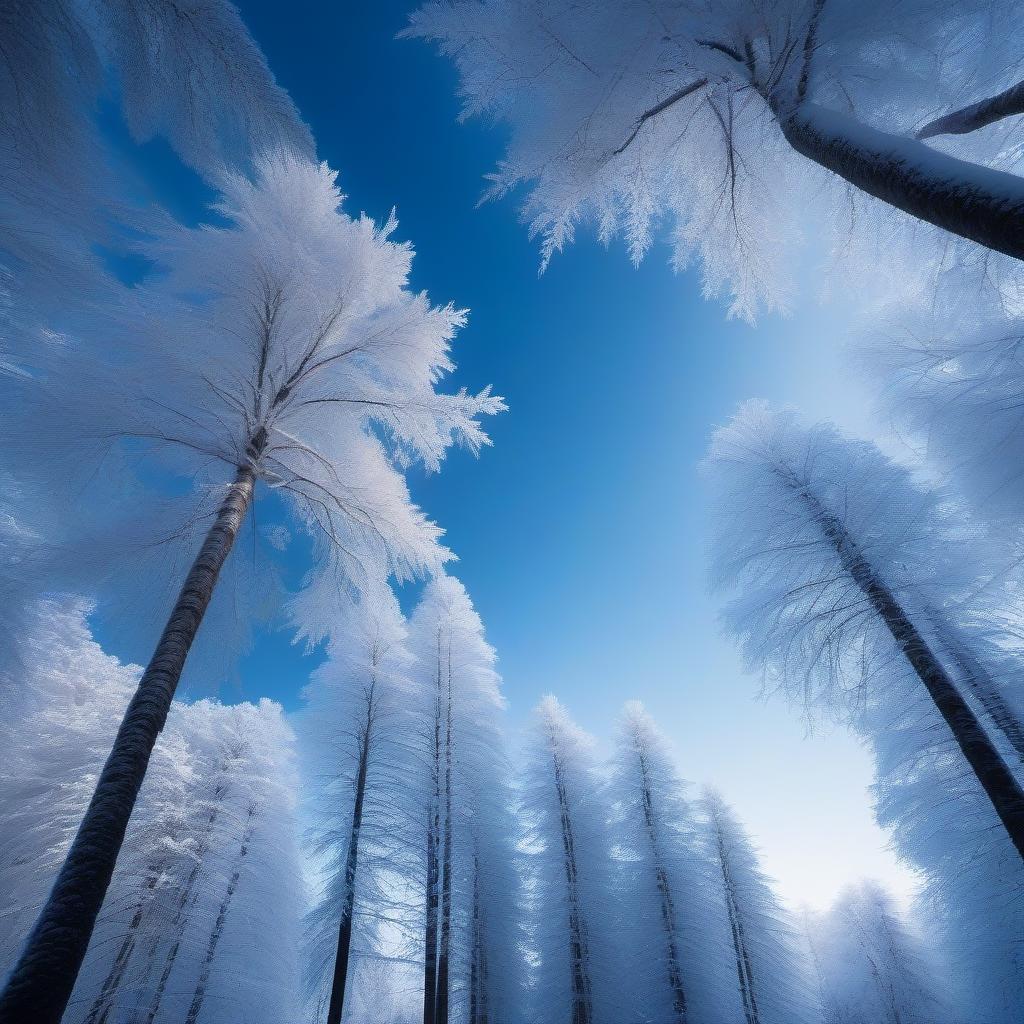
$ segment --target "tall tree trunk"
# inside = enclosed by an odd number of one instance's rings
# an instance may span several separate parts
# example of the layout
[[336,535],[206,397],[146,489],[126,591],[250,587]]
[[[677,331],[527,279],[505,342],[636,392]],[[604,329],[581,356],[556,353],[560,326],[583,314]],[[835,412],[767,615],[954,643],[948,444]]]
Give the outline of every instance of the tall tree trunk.
[[349,844],[346,859],[343,903],[339,923],[339,933],[327,1020],[327,1024],[340,1024],[342,1018],[352,938],[355,890],[359,848],[374,710],[373,701],[373,684],[371,684],[367,705],[366,719],[360,743],[358,767]]
[[589,952],[586,925],[579,902],[578,873],[575,851],[574,835],[561,763],[557,750],[552,749],[556,790],[559,806],[569,910],[570,961],[572,1004],[571,1013],[571,1024],[591,1024],[593,1017],[592,986],[589,971]]
[[163,966],[146,1019],[146,1024],[154,1024],[159,1012],[166,989],[182,944],[188,923],[188,909],[195,901],[193,893],[202,869],[204,859],[210,845],[209,838],[220,811],[220,802],[227,790],[226,781],[218,784],[214,791],[215,802],[209,813],[207,823],[207,838],[197,852],[195,860],[180,894],[172,923],[174,937],[166,953]]
[[443,867],[441,901],[440,938],[437,977],[437,1024],[448,1024],[449,1014],[449,973],[451,934],[453,838],[452,831],[452,813],[453,705],[451,653],[451,642],[449,637],[448,648],[445,744],[445,805],[443,839]]
[[64,1012],[82,964],[157,737],[162,730],[188,654],[213,593],[214,587],[252,500],[256,474],[248,464],[239,469],[192,566],[152,658],[127,709],[85,815],[48,898],[0,997],[0,1021],[58,1024]]
[[736,961],[739,989],[744,1010],[746,1024],[760,1024],[760,1020],[754,987],[754,977],[738,900],[720,824],[715,816],[715,831],[718,856],[723,879],[723,885]]
[[192,1000],[186,1016],[186,1024],[196,1024],[205,998],[212,972],[212,966],[224,929],[228,912],[239,882],[242,868],[254,830],[256,811],[255,806],[250,806],[236,862],[212,929]]
[[486,912],[481,900],[479,856],[476,851],[474,855],[473,920],[470,992],[470,1024],[488,1024],[489,1013],[488,970],[486,928]]
[[677,927],[673,897],[664,864],[654,812],[646,754],[637,735],[636,748],[641,774],[642,796],[645,824],[655,870],[665,940],[666,954],[667,978],[673,998],[673,1013],[677,1024],[687,1024],[687,1006],[682,977]]
[[914,139],[892,135],[868,126],[845,114],[806,101],[789,107],[768,98],[787,142],[799,153],[871,195],[909,214],[988,248],[1024,260],[1024,178],[961,160],[936,150]]
[[1020,856],[1024,859],[1024,792],[950,676],[887,586],[877,574],[839,520],[806,488],[800,488],[799,492],[828,541],[835,549],[843,566],[889,631],[949,727],[962,753],[978,779]]
[[437,693],[435,702],[432,771],[434,789],[428,813],[427,832],[424,956],[423,1024],[435,1024],[437,1007],[437,937],[439,882],[438,850],[440,839],[440,794],[441,666],[440,634],[438,635],[437,664]]
[[117,954],[90,1008],[85,1024],[105,1024],[116,999],[116,994],[134,950],[138,930],[142,923],[148,905],[161,873],[161,867],[153,864],[147,873],[146,888],[147,892],[140,897]]

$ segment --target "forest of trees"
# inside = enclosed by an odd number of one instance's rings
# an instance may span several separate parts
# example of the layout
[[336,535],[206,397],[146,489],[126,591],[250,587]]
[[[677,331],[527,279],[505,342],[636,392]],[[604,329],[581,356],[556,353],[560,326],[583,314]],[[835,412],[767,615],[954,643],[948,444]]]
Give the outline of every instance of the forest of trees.
[[[1024,1016],[1024,361],[1023,6],[1001,0],[580,0],[448,0],[414,11],[405,34],[434,41],[458,66],[465,113],[501,120],[510,138],[489,195],[518,191],[544,267],[588,225],[607,243],[621,234],[635,262],[665,238],[677,269],[698,260],[706,297],[751,321],[799,302],[797,262],[820,259],[822,287],[859,294],[857,362],[898,442],[886,447],[753,399],[715,430],[704,465],[714,542],[709,565],[725,631],[794,713],[852,731],[873,757],[875,816],[922,885],[908,907],[872,880],[857,880],[822,914],[788,906],[727,796],[682,781],[703,768],[680,756],[625,682],[612,750],[583,731],[556,695],[541,700],[523,737],[510,727],[496,653],[437,526],[411,499],[408,470],[440,471],[451,448],[484,449],[486,418],[506,411],[491,388],[444,390],[466,311],[411,289],[412,245],[396,240],[397,220],[354,216],[301,117],[228,0],[4,0],[0,6],[0,843],[0,1024],[542,1024],[1017,1024]],[[274,702],[186,701],[182,681],[223,678],[271,620],[323,655],[290,715]],[[217,195],[204,224],[184,223],[139,195],[104,122],[112,108],[134,145],[158,138]],[[125,664],[104,650],[94,627],[98,604],[152,655],[147,665]],[[308,551],[308,570],[296,582],[282,554],[293,545]],[[146,269],[129,281],[127,256]]]

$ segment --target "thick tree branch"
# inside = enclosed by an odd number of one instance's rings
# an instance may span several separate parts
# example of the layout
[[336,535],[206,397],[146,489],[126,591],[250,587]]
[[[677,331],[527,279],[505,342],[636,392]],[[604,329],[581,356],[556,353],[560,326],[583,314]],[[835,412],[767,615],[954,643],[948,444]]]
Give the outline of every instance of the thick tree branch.
[[1008,117],[1024,113],[1024,80],[998,94],[951,112],[924,125],[916,134],[917,139],[926,139],[946,134],[967,134]]

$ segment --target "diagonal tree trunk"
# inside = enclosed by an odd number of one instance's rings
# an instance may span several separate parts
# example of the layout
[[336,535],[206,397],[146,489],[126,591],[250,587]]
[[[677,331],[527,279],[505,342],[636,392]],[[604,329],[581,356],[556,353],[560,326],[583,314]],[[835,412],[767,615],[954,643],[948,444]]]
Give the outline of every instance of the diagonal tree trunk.
[[[163,728],[180,676],[224,563],[253,498],[255,473],[250,463],[240,467],[191,568],[151,660],[128,707],[90,803],[49,896],[0,997],[0,1021],[59,1024],[77,979],[157,737]],[[254,462],[266,444],[266,437],[262,431],[249,450]]]
[[588,937],[579,899],[577,866],[574,835],[561,763],[557,750],[552,751],[556,791],[558,799],[569,909],[570,957],[571,989],[572,997],[571,1024],[591,1024],[593,1017],[593,1006],[589,959]]
[[959,630],[951,621],[937,611],[929,610],[927,615],[935,629],[936,642],[947,654],[963,677],[992,722],[1024,763],[1024,725],[1016,713],[1005,701],[995,681],[984,665],[975,655]]
[[343,1012],[353,927],[354,901],[360,839],[374,716],[374,683],[371,682],[367,698],[366,717],[360,739],[358,767],[354,798],[352,821],[346,859],[343,901],[339,924],[339,933],[327,1020],[327,1024],[340,1024]]
[[967,134],[1008,117],[1024,113],[1024,82],[1020,82],[997,94],[952,112],[927,123],[916,134],[917,139],[925,139],[945,134]]
[[451,936],[453,836],[452,827],[453,694],[452,689],[451,641],[449,637],[447,656],[447,683],[445,739],[445,809],[444,813],[440,937],[437,976],[437,1024],[449,1024],[449,971]]
[[246,825],[233,871],[223,898],[210,936],[194,994],[186,1016],[186,1024],[195,1024],[202,1009],[212,972],[212,966],[224,929],[228,912],[239,882],[242,868],[254,830],[256,814],[256,807],[251,805],[248,812]]
[[787,110],[773,102],[773,108],[785,138],[797,152],[848,181],[857,188],[910,215],[1009,256],[1024,260],[1024,179],[1008,173],[958,159],[931,148],[914,139],[892,135],[870,127],[845,114],[804,101]]
[[744,1010],[746,1024],[761,1024],[756,998],[752,966],[742,921],[741,912],[721,827],[716,813],[714,817],[714,823],[718,857],[723,879],[723,884],[730,927],[736,960],[739,989]]
[[687,1024],[687,1006],[682,977],[677,925],[673,897],[664,864],[655,817],[646,755],[638,735],[635,744],[641,775],[642,796],[645,824],[652,855],[660,901],[661,916],[665,939],[667,978],[673,999],[673,1013],[677,1024]]
[[1024,860],[1024,792],[952,679],[888,587],[878,575],[840,521],[806,488],[794,485],[826,539],[835,550],[843,567],[864,595],[875,614],[879,617],[908,661],[950,729],[957,744],[985,792],[1019,854]]

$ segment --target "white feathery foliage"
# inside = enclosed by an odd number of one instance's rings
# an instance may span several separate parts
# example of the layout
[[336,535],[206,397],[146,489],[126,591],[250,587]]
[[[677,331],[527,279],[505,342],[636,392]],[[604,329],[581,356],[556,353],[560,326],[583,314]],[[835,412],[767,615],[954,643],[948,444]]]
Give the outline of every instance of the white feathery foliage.
[[[299,618],[314,641],[330,631],[327,605],[343,590],[390,573],[401,579],[438,569],[448,554],[438,545],[439,530],[411,503],[402,470],[414,459],[434,470],[452,442],[477,450],[486,441],[477,419],[504,406],[486,390],[478,395],[438,393],[436,383],[452,368],[449,343],[465,315],[452,307],[431,307],[425,296],[407,289],[412,249],[389,239],[396,222],[379,227],[366,217],[350,218],[339,209],[342,199],[331,170],[283,153],[261,160],[256,180],[227,175],[218,211],[224,226],[170,227],[148,250],[165,270],[101,316],[89,316],[76,330],[18,352],[19,376],[10,378],[7,414],[12,470],[37,504],[48,542],[49,566],[36,565],[37,574],[78,572],[65,589],[89,591],[114,562],[131,565],[136,580],[147,558],[184,564],[238,466],[251,465],[267,493],[283,497],[291,527],[312,537],[316,565]],[[273,565],[272,544],[263,544],[265,555],[240,570],[263,572]],[[154,569],[144,577],[173,589],[181,577]],[[267,582],[249,590],[251,600],[267,601],[276,589]],[[136,618],[146,612],[145,594],[132,595]],[[214,599],[225,613],[235,592]],[[164,608],[171,593],[153,595]]]
[[750,1024],[813,1024],[819,1019],[807,961],[794,921],[775,895],[772,884],[761,867],[758,852],[746,830],[716,791],[707,791],[701,803],[709,854],[716,860],[732,942],[731,965],[739,985],[734,990],[732,1005],[720,1008],[716,1019],[744,1019]]
[[381,587],[341,611],[332,633],[327,662],[317,669],[304,692],[305,703],[298,721],[311,826],[308,837],[308,852],[316,887],[306,925],[304,968],[307,974],[307,1002],[327,1005],[341,915],[347,897],[346,866],[352,836],[361,747],[366,742],[366,773],[353,900],[352,958],[355,962],[384,955],[381,933],[403,910],[403,900],[394,898],[394,875],[402,870],[408,853],[404,843],[420,801],[415,742],[409,738],[416,726],[414,711],[417,699],[410,676],[411,663],[404,620],[391,591]]
[[723,615],[728,630],[740,640],[749,664],[764,669],[768,683],[779,686],[807,708],[855,722],[864,709],[867,685],[873,681],[884,687],[890,667],[900,672],[905,659],[820,526],[813,502],[839,521],[874,572],[906,608],[922,614],[928,608],[941,609],[974,590],[998,564],[985,542],[984,530],[941,495],[916,485],[910,473],[869,444],[845,437],[829,423],[804,426],[793,411],[774,411],[762,402],[749,402],[715,435],[705,467],[713,490],[715,533],[712,565],[715,584],[730,597]]
[[732,1008],[736,982],[732,951],[718,865],[710,855],[703,840],[700,821],[691,806],[663,735],[640,702],[627,702],[620,720],[612,774],[613,830],[618,860],[617,885],[625,911],[623,918],[624,938],[622,952],[636,1013],[652,1024],[678,1024],[682,1021],[716,1021]]
[[536,708],[530,746],[525,760],[522,810],[526,832],[531,960],[534,966],[530,993],[536,1019],[584,1020],[599,1024],[631,1018],[631,991],[620,969],[621,903],[615,889],[616,876],[606,782],[599,770],[592,738],[578,727],[555,697],[547,696]]
[[824,1024],[939,1024],[952,1018],[942,990],[942,975],[922,936],[901,916],[889,894],[877,882],[863,881],[846,889],[827,913],[809,921],[809,940],[820,986]]
[[[459,68],[465,116],[486,114],[511,125],[511,142],[493,178],[492,195],[530,184],[522,216],[543,239],[543,262],[572,242],[580,223],[593,223],[602,242],[622,233],[634,261],[642,258],[659,234],[667,236],[677,268],[699,256],[708,295],[727,295],[731,314],[752,318],[759,309],[785,309],[792,300],[795,252],[806,224],[834,254],[834,262],[882,287],[930,279],[935,267],[950,265],[949,236],[895,212],[819,169],[791,150],[778,126],[779,111],[788,110],[796,97],[898,136],[987,89],[1020,78],[1019,57],[1008,41],[1021,29],[1017,4],[912,0],[866,4],[861,0],[791,0],[766,6],[753,0],[681,3],[670,0],[461,0],[427,4],[412,16],[408,34],[436,40]],[[995,138],[941,139],[938,147],[983,164],[1013,169],[1021,157],[1005,128]],[[990,257],[970,243],[954,241],[955,259],[1001,275],[1013,262]],[[871,272],[884,245],[889,282]]]

